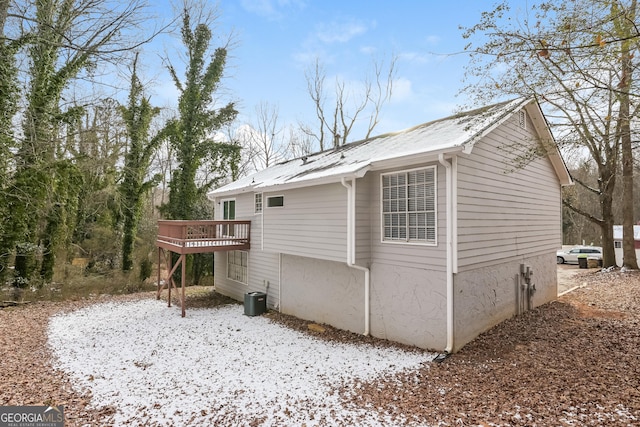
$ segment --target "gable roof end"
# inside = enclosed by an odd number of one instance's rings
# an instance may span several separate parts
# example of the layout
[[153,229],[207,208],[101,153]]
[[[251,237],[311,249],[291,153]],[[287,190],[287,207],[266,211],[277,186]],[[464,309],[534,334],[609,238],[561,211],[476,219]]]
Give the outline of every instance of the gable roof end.
[[531,120],[536,131],[543,149],[550,161],[562,186],[573,185],[573,181],[559,150],[554,137],[538,103],[532,100],[524,107]]

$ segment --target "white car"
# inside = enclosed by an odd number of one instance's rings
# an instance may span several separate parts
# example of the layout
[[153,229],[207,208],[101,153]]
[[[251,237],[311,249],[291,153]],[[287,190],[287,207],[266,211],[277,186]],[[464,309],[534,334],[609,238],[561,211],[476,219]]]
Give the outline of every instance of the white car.
[[578,264],[578,258],[591,258],[602,259],[602,248],[593,246],[586,246],[584,247],[577,247],[567,251],[557,251],[557,264],[563,264],[565,263],[570,264]]

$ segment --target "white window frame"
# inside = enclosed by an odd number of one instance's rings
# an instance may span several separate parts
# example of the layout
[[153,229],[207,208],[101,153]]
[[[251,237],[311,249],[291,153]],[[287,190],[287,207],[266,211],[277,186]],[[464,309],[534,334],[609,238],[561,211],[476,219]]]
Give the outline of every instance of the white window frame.
[[[284,207],[284,195],[271,195],[273,196],[269,196],[265,199],[267,199],[266,208],[269,209],[279,209]],[[269,200],[273,198],[282,198],[282,206],[269,206]]]
[[257,214],[262,214],[264,207],[264,198],[263,193],[254,193],[254,213]]
[[[237,250],[233,251],[227,251],[227,260],[226,264],[227,270],[227,279],[236,282],[246,285],[248,285],[249,281],[249,255],[248,251]],[[236,260],[237,255],[240,254],[240,264],[232,263],[231,262]],[[246,265],[242,265],[243,257],[246,261]]]
[[[380,174],[380,237],[382,243],[387,244],[406,244],[428,246],[437,246],[438,242],[438,196],[437,192],[438,184],[437,174],[438,170],[437,165],[428,166]],[[413,172],[427,170],[433,170],[433,210],[408,211],[409,199],[409,195],[407,191],[404,198],[406,206],[404,224],[406,230],[406,234],[405,238],[389,238],[385,237],[385,215],[389,215],[393,213],[403,213],[401,212],[385,212],[384,181],[386,176],[398,175],[405,175],[406,180],[404,185],[408,188],[408,175]],[[433,226],[429,226],[425,220],[425,236],[427,236],[429,229],[433,229],[433,239],[424,238],[426,239],[411,238],[409,229],[411,226],[410,213],[433,213]]]
[[[221,213],[221,219],[224,220],[235,220],[236,200],[235,198],[228,198],[224,199],[221,199],[220,202],[222,208]],[[233,202],[234,209],[233,207],[234,213],[233,218],[225,218],[225,211],[224,207],[227,202]]]

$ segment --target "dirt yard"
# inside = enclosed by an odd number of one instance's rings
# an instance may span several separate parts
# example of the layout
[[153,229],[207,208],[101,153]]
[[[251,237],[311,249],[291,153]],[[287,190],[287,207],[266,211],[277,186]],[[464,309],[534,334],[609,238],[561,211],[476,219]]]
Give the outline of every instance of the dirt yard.
[[[386,414],[409,425],[458,426],[610,426],[640,425],[640,272],[602,272],[560,268],[562,286],[567,288],[580,287],[562,296],[558,300],[503,322],[440,363],[433,363],[419,370],[357,385],[358,394],[343,392],[343,397],[361,407]],[[82,307],[100,301],[123,299],[149,298],[151,293],[121,297],[104,297],[93,300],[58,303],[35,303],[0,310],[0,405],[65,405],[66,426],[103,425],[115,408],[92,408],[89,404],[91,396],[74,390],[67,375],[52,368],[46,334],[48,319],[53,314]],[[381,345],[393,344],[340,331],[327,327],[318,332],[310,331],[308,322],[271,312],[273,320],[323,339]],[[211,305],[210,300],[200,298],[200,304]]]

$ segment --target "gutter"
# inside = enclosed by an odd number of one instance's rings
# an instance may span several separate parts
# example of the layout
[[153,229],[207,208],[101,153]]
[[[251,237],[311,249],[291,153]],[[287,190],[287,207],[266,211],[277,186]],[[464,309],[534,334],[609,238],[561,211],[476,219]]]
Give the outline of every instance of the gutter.
[[266,182],[257,182],[241,187],[237,187],[227,190],[220,191],[224,186],[219,189],[212,190],[206,194],[209,199],[224,197],[231,195],[236,195],[248,192],[277,192],[292,189],[296,189],[327,184],[332,184],[341,182],[341,177],[348,176],[353,179],[363,177],[371,168],[370,164],[365,162],[351,164],[348,168],[343,168],[335,173],[327,175],[323,175],[315,178],[305,179],[285,176],[277,178],[283,180],[282,182],[274,183],[269,178]]
[[[457,262],[454,263],[454,223],[453,219],[454,209],[454,190],[452,185],[453,181],[453,165],[444,159],[444,154],[440,154],[438,160],[445,167],[446,175],[446,276],[446,283],[447,331],[447,342],[445,350],[446,355],[452,353],[454,345],[454,284],[453,282],[454,264],[457,270]],[[457,162],[452,163],[457,166]]]
[[355,226],[356,179],[355,175],[349,184],[344,176],[341,179],[341,183],[347,190],[347,258],[346,262],[348,267],[365,272],[365,299],[364,303],[365,309],[364,318],[364,331],[363,335],[368,336],[370,332],[370,269],[359,265],[355,264]]

